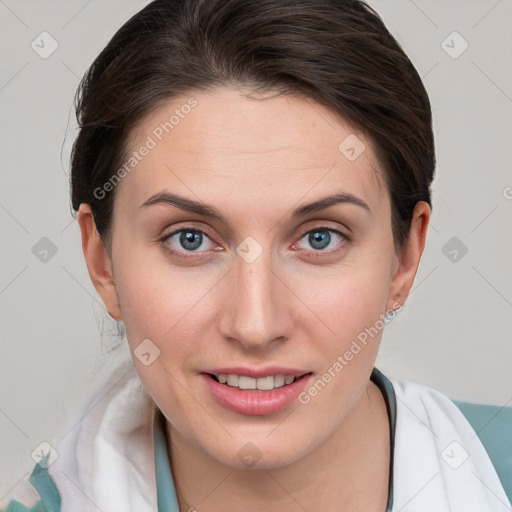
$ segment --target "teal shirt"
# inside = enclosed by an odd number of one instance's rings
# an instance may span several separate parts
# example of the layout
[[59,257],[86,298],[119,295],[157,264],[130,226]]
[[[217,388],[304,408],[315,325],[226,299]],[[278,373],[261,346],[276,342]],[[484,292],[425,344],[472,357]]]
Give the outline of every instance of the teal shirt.
[[37,491],[41,499],[34,507],[29,508],[14,500],[9,503],[5,512],[61,512],[61,497],[53,479],[48,472],[47,466],[49,453],[41,459],[41,463],[36,464],[29,478],[29,482]]
[[[491,458],[507,495],[512,503],[512,408],[453,401],[471,424]],[[179,508],[167,451],[167,443],[164,415],[160,412],[154,424],[154,446],[158,512],[179,512]],[[42,498],[34,507],[28,508],[14,500],[9,503],[5,512],[61,512],[61,496],[45,465],[45,458],[42,465],[36,464],[28,480]],[[392,383],[375,367],[370,378],[380,389],[385,399],[390,426],[390,443],[391,451],[389,475],[387,512],[391,512],[393,503],[393,461],[396,421],[396,399]]]

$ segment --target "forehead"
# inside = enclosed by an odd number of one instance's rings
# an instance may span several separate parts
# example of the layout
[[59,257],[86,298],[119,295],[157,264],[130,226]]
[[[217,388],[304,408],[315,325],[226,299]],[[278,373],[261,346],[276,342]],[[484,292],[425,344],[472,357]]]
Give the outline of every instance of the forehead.
[[379,166],[369,139],[345,121],[321,105],[308,99],[273,93],[259,95],[246,90],[230,88],[220,88],[205,92],[199,92],[176,97],[155,109],[140,122],[130,134],[128,158],[135,152],[139,153],[137,161],[123,179],[118,192],[133,204],[140,204],[151,195],[165,189],[179,189],[204,200],[222,197],[228,198],[241,194],[248,198],[253,195],[275,201],[296,201],[305,196],[311,198],[341,190],[360,196],[367,202],[376,204],[386,199],[387,195]]

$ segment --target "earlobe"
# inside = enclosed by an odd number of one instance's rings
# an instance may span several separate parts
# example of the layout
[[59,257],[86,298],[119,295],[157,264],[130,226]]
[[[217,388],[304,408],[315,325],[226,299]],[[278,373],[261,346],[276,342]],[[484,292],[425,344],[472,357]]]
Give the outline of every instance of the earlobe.
[[425,201],[421,201],[416,204],[408,237],[404,246],[397,258],[388,297],[387,311],[395,310],[404,305],[412,287],[424,248],[426,239],[427,230],[430,219],[430,206]]
[[81,231],[82,247],[86,263],[91,280],[111,317],[118,321],[122,321],[121,311],[119,307],[112,269],[112,263],[107,250],[97,231],[90,205],[82,203],[78,212],[78,222]]

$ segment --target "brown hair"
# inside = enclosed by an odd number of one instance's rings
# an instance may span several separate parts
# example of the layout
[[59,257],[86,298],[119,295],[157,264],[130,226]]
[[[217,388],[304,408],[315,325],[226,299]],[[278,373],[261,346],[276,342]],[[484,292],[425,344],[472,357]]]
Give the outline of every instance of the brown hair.
[[435,153],[430,104],[426,90],[417,72],[397,41],[391,36],[378,14],[362,0],[155,0],[137,13],[121,27],[88,69],[80,84],[75,97],[76,114],[80,130],[74,143],[71,158],[71,202],[75,212],[83,202],[91,205],[98,232],[105,240],[109,240],[115,188],[99,197],[95,191],[108,182],[126,159],[129,133],[141,119],[164,102],[175,96],[218,86],[235,84],[258,89],[273,89],[313,99],[340,115],[368,136],[372,142],[383,170],[391,201],[393,237],[396,250],[402,248],[409,230],[415,204],[425,200],[431,207],[430,186],[435,172]]

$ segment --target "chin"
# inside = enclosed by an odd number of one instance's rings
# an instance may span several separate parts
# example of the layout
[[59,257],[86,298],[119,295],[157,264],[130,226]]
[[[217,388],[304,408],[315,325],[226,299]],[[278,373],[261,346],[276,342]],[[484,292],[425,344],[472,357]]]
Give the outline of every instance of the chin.
[[263,437],[259,436],[255,436],[245,435],[240,438],[233,437],[223,445],[217,444],[213,447],[203,446],[203,450],[207,452],[211,458],[226,466],[239,470],[251,470],[274,469],[284,467],[293,463],[305,456],[307,453],[308,445],[311,441],[310,436],[305,436],[304,443],[297,439],[282,439],[277,436],[274,438],[268,436],[268,431]]

